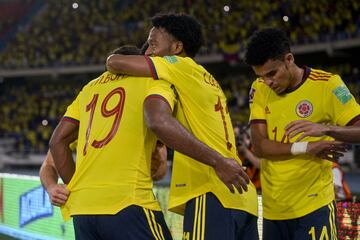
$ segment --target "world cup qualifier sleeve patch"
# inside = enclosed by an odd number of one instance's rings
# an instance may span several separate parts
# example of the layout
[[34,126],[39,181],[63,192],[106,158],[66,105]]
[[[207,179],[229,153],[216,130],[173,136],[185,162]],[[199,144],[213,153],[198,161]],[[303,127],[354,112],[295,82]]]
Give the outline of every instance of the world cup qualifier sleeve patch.
[[164,56],[164,60],[165,58],[168,62],[173,64],[173,63],[177,62],[177,60],[176,56]]
[[342,104],[346,104],[352,97],[352,96],[349,90],[345,85],[341,85],[333,90],[333,92],[338,99]]

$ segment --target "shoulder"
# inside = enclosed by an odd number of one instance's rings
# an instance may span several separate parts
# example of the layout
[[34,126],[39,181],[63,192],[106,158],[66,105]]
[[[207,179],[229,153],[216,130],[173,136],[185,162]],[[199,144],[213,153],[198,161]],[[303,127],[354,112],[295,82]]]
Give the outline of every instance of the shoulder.
[[335,89],[340,87],[343,88],[347,88],[345,84],[339,75],[334,73],[329,72],[317,69],[311,69],[311,71],[308,78],[311,82],[315,83],[320,87],[325,86],[329,91],[333,91]]
[[147,57],[149,58],[153,61],[160,62],[168,63],[172,64],[177,62],[179,61],[177,56],[173,55],[171,56],[162,56],[164,57],[158,56],[151,56]]
[[254,98],[259,99],[259,98],[263,98],[271,89],[267,86],[262,78],[257,78],[252,84],[251,88],[249,92],[249,103],[252,103],[254,100]]
[[154,56],[150,57],[151,60],[156,62],[158,63],[160,62],[164,64],[168,64],[169,66],[174,65],[185,64],[189,65],[190,64],[196,64],[193,59],[188,57],[184,57],[173,55],[169,56],[164,56],[162,57],[158,56]]
[[261,90],[264,91],[268,89],[270,90],[271,89],[267,86],[262,78],[257,78],[252,84],[252,88],[257,90]]
[[308,77],[311,81],[317,81],[322,82],[320,81],[326,82],[333,78],[335,77],[333,76],[337,76],[340,77],[337,75],[323,70],[317,69],[315,69],[311,68],[311,71]]

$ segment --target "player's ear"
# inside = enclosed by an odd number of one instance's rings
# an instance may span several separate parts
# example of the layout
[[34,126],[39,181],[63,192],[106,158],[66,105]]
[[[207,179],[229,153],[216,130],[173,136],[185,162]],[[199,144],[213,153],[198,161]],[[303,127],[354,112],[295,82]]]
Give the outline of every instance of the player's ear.
[[175,41],[174,43],[173,41],[172,50],[173,55],[181,55],[183,52],[184,51],[183,44],[181,41]]
[[294,63],[294,57],[292,53],[287,53],[285,56],[285,62],[290,63]]

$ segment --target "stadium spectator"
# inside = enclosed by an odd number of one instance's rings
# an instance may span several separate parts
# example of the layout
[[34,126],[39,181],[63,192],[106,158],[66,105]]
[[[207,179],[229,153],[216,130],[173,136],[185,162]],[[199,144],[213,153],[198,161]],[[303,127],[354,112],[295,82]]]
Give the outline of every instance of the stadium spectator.
[[[159,205],[152,191],[153,183],[151,177],[151,154],[156,145],[156,136],[143,124],[143,103],[145,98],[161,97],[170,104],[166,106],[172,109],[175,96],[174,92],[165,89],[170,89],[170,85],[164,81],[153,81],[149,79],[137,79],[121,74],[113,74],[106,72],[87,84],[68,108],[63,118],[55,129],[50,141],[50,150],[57,170],[67,187],[70,193],[62,209],[63,216],[66,221],[72,215],[76,239],[135,239],[172,239]],[[76,170],[69,145],[78,138]],[[131,47],[123,47],[117,52],[139,54],[139,49]]]
[[342,170],[340,165],[336,162],[333,162],[332,173],[333,171],[333,178],[335,197],[336,201],[352,201],[352,195],[349,187],[347,183],[344,178],[344,174]]
[[197,16],[204,25],[204,33],[208,44],[199,52],[204,54],[215,53],[225,53],[225,59],[232,61],[238,61],[238,54],[244,50],[244,43],[241,39],[247,39],[253,31],[260,27],[269,26],[282,28],[288,30],[293,44],[302,44],[333,41],[359,37],[360,33],[360,5],[355,1],[334,1],[320,0],[316,2],[286,1],[277,1],[273,2],[261,1],[254,2],[250,0],[233,2],[227,5],[224,1],[216,1],[212,0],[200,1],[177,0],[164,2],[139,0],[135,1],[85,1],[78,4],[78,8],[73,8],[69,1],[47,1],[37,15],[32,18],[25,27],[19,27],[15,38],[7,42],[5,51],[0,54],[0,61],[4,68],[57,66],[103,63],[102,53],[107,52],[114,47],[124,43],[131,42],[139,46],[145,38],[144,32],[148,27],[147,18],[159,11],[168,11],[185,12]]
[[14,149],[9,149],[9,151],[15,151],[26,154],[31,153],[46,153],[48,148],[47,143],[51,133],[59,120],[59,116],[66,110],[66,104],[70,103],[76,92],[79,91],[82,81],[69,85],[61,81],[32,81],[11,79],[1,84],[0,94],[0,101],[7,104],[0,104],[0,118],[5,120],[0,122],[0,137],[12,139],[15,141]]
[[36,1],[34,0],[28,0],[24,1],[20,0],[14,0],[10,1],[1,1],[0,4],[0,39],[7,34],[8,34],[12,27],[17,25],[21,19],[23,17],[28,14]]
[[306,141],[296,142],[294,138],[288,138],[285,132],[286,125],[294,120],[305,118],[317,122],[328,122],[339,125],[359,125],[360,108],[339,76],[325,71],[304,67],[298,67],[290,50],[289,40],[284,32],[278,29],[271,28],[255,32],[249,40],[246,53],[246,61],[252,68],[259,78],[253,83],[250,98],[251,139],[256,155],[262,158],[261,176],[263,207],[263,239],[305,239],[310,236],[319,240],[321,236],[327,238],[336,238],[336,226],[333,179],[331,161],[342,155],[346,147],[340,142],[332,141],[329,137],[315,138],[307,138]]
[[261,193],[260,169],[261,160],[253,153],[251,143],[249,130],[249,126],[248,126],[241,128],[241,126],[235,124],[234,129],[235,137],[239,156],[243,163],[243,166],[247,167],[246,168],[246,172],[253,183],[258,193]]
[[[152,18],[152,27],[148,37],[149,47],[146,53],[155,55],[154,57],[111,55],[108,59],[107,64],[109,71],[124,73],[137,76],[151,76],[155,79],[164,79],[172,84],[178,94],[180,102],[177,106],[176,117],[187,130],[183,129],[172,116],[170,109],[160,99],[150,99],[145,102],[145,121],[158,137],[167,145],[175,150],[169,200],[169,210],[184,215],[183,232],[183,239],[258,239],[257,222],[257,197],[255,188],[252,183],[248,184],[248,178],[241,166],[237,153],[232,124],[226,105],[226,98],[217,81],[202,66],[197,64],[192,58],[198,53],[203,39],[201,26],[194,18],[184,14],[159,14]],[[191,141],[186,138],[191,132],[195,137]],[[235,193],[234,187],[239,191]],[[184,153],[192,158],[186,157]]]
[[[46,154],[48,147],[48,142],[49,136],[65,111],[67,106],[76,95],[89,77],[89,75],[80,75],[76,76],[67,75],[63,76],[59,76],[59,79],[5,79],[0,85],[0,102],[5,103],[0,105],[0,118],[5,120],[0,122],[0,139],[10,139],[11,145],[5,150],[9,154],[20,153],[20,155],[37,154]],[[225,72],[216,73],[216,68],[210,68],[215,74],[221,85],[228,100],[228,107],[232,120],[240,123],[244,125],[247,124],[249,116],[248,101],[248,92],[251,86],[251,75],[247,72],[241,73]],[[359,83],[359,72],[357,68],[353,67],[349,64],[342,64],[335,66],[324,66],[326,70],[337,73],[342,76],[344,81],[348,86],[355,98],[359,101],[360,92]],[[29,132],[37,137],[33,146],[28,138]]]

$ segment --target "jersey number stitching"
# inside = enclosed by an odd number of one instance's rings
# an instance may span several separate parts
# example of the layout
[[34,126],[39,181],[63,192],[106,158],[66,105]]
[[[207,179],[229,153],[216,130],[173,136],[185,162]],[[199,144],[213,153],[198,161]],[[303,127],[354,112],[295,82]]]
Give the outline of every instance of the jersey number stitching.
[[[115,115],[114,121],[113,122],[112,127],[106,137],[101,140],[94,140],[91,145],[95,148],[101,148],[107,144],[112,140],[116,133],[118,129],[122,115],[125,99],[125,90],[121,87],[113,89],[109,94],[107,94],[102,103],[101,108],[101,112],[102,116],[106,118]],[[95,93],[90,103],[86,107],[86,112],[90,111],[90,116],[88,126],[86,132],[86,140],[85,145],[83,151],[83,155],[85,156],[87,152],[89,141],[90,133],[92,125],[95,110],[99,95]],[[116,106],[112,109],[108,110],[107,107],[108,102],[115,93],[120,95],[119,101]]]
[[232,145],[229,141],[229,136],[227,126],[226,120],[225,119],[224,108],[221,103],[220,97],[218,95],[218,101],[216,105],[215,103],[215,111],[219,111],[221,113],[222,121],[223,119],[223,124],[225,132],[225,136],[227,148],[229,150],[231,150],[232,146]]

